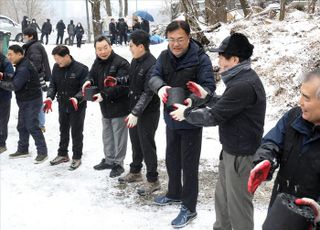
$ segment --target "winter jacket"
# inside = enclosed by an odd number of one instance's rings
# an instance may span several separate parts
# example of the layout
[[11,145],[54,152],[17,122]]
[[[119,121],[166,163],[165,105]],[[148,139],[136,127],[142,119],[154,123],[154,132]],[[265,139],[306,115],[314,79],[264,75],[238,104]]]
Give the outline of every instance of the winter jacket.
[[132,114],[138,117],[144,113],[145,114],[151,112],[158,111],[160,107],[160,101],[158,96],[149,88],[148,83],[153,67],[156,61],[155,57],[149,52],[146,52],[143,56],[137,59],[133,59],[131,63],[129,72],[130,92],[130,109]]
[[37,28],[40,32],[41,30],[39,26],[36,22],[32,22],[29,26],[29,27],[35,29],[33,30],[37,31]]
[[219,133],[220,141],[224,150],[233,155],[253,155],[259,146],[262,138],[266,106],[266,98],[264,89],[262,83],[253,69],[243,69],[237,74],[225,80],[226,88],[219,100],[214,96],[209,96],[209,102],[207,103],[205,108],[190,108],[185,110],[185,116],[187,121],[193,124],[203,126],[212,126],[219,125]]
[[109,33],[112,34],[117,34],[116,25],[114,22],[110,22],[109,25]]
[[112,51],[112,52],[107,60],[103,60],[97,57],[91,68],[89,73],[88,78],[92,83],[93,85],[98,86],[100,92],[103,98],[103,100],[100,104],[101,111],[103,116],[108,119],[112,118],[121,117],[125,116],[129,114],[129,87],[124,85],[118,85],[114,87],[104,87],[104,79],[108,76],[112,76],[116,78],[122,78],[128,75],[130,65],[127,60],[118,55]]
[[145,20],[144,19],[141,23],[141,29],[148,33],[150,32],[150,30],[149,21]]
[[0,81],[0,88],[2,88],[6,90],[15,91],[17,101],[27,101],[36,99],[42,97],[42,96],[39,79],[37,72],[31,63],[27,58],[22,58],[16,65],[16,69],[14,74],[13,77],[3,81]]
[[59,67],[59,65],[55,64],[52,71],[52,76],[49,87],[48,91],[47,96],[53,100],[56,96],[59,103],[59,110],[66,112],[74,112],[74,108],[71,103],[69,99],[72,97],[76,98],[78,102],[78,107],[80,111],[82,107],[86,107],[86,101],[83,100],[81,89],[82,86],[85,81],[88,74],[88,67],[76,61],[72,57],[72,61],[69,66],[63,67]]
[[67,29],[69,35],[74,35],[75,33],[75,25],[73,23],[71,24],[72,23],[68,24]]
[[52,26],[50,22],[45,22],[44,24],[43,22],[42,29],[42,33],[45,34],[51,34],[52,30]]
[[22,46],[25,51],[25,57],[31,61],[31,62],[35,67],[38,72],[39,77],[41,86],[43,90],[44,91],[45,91],[47,87],[45,81],[50,81],[51,75],[51,71],[46,51],[42,44],[38,41],[34,40],[32,40]]
[[320,146],[320,125],[317,126],[303,119],[300,107],[295,107],[289,111],[281,118],[273,129],[272,129],[264,136],[262,144],[256,152],[254,159],[254,163],[256,164],[264,160],[269,160],[272,164],[272,169],[270,172],[269,179],[271,179],[272,174],[277,167],[280,166],[275,182],[270,203],[270,208],[278,193],[287,193],[299,197],[308,197],[320,201],[320,158],[319,154]]
[[82,37],[84,33],[84,30],[82,26],[76,26],[75,29],[75,33],[76,37]]
[[29,24],[29,21],[26,19],[29,19],[25,16],[24,15],[22,22],[21,21],[22,34],[23,32],[26,28],[28,28]]
[[[2,72],[4,74],[3,79],[4,80],[8,79],[12,77],[14,73],[14,70],[12,65],[8,59],[1,53],[0,54],[0,72]],[[4,89],[0,88],[0,101],[5,101],[10,100],[12,96],[12,92]]]
[[132,25],[132,30],[142,29],[141,28],[140,22],[135,22],[133,26]]
[[58,34],[63,34],[66,27],[62,20],[61,20],[57,23],[56,27]]
[[[205,53],[201,45],[197,43],[193,40],[191,40],[188,50],[182,57],[176,58],[169,49],[162,52],[158,58],[149,83],[150,87],[156,94],[160,88],[166,85],[173,87],[182,87],[188,92],[186,85],[186,83],[190,80],[194,81],[199,84],[208,89],[209,91],[214,92],[216,87],[215,88],[214,76],[211,62],[209,58]],[[173,120],[171,116],[169,115],[170,111],[165,106],[164,113],[164,118],[166,123],[169,128],[174,129],[192,129],[199,128],[184,121],[181,122]],[[153,81],[155,80],[151,78],[157,78],[158,81]]]
[[117,25],[117,29],[119,32],[119,34],[126,34],[128,30],[128,26],[126,22],[123,20],[122,20],[118,22]]

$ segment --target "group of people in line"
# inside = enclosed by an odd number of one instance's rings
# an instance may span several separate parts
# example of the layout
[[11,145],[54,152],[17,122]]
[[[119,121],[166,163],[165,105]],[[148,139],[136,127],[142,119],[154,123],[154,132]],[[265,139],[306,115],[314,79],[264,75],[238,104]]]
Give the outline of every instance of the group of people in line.
[[[160,99],[164,105],[163,113],[166,126],[166,150],[165,159],[168,176],[168,186],[165,194],[154,198],[154,203],[160,206],[180,203],[180,211],[170,224],[175,228],[181,228],[197,217],[198,178],[203,126],[219,126],[219,133],[222,149],[220,153],[219,176],[215,192],[215,206],[216,218],[213,230],[254,230],[254,225],[252,200],[255,191],[262,182],[271,178],[276,169],[280,166],[272,194],[269,211],[276,196],[281,193],[287,193],[295,196],[297,205],[310,205],[315,211],[314,223],[309,223],[319,230],[320,212],[320,162],[319,158],[320,136],[320,69],[305,74],[301,87],[300,107],[296,107],[287,112],[271,130],[262,139],[266,107],[266,96],[263,85],[257,73],[252,69],[250,60],[254,47],[245,35],[240,33],[233,33],[222,41],[221,45],[212,51],[218,53],[220,73],[226,88],[222,95],[217,95],[212,64],[202,45],[190,37],[190,27],[186,21],[173,21],[165,28],[169,47],[156,59],[150,52],[149,47],[150,41],[148,32],[137,29],[130,35],[129,48],[132,54],[131,64],[113,51],[111,41],[105,36],[98,36],[94,42],[96,58],[90,69],[72,57],[67,46],[58,45],[51,51],[55,60],[46,97],[42,100],[40,72],[27,54],[29,49],[15,45],[9,46],[8,57],[9,61],[1,54],[0,77],[0,94],[7,94],[15,90],[19,113],[18,123],[19,139],[17,151],[8,157],[13,158],[28,156],[28,143],[30,134],[34,138],[38,154],[34,163],[41,163],[47,159],[48,152],[43,134],[39,126],[38,114],[41,108],[46,112],[52,112],[52,101],[57,100],[59,109],[60,141],[57,156],[49,162],[52,166],[70,161],[68,152],[69,130],[73,141],[70,170],[77,169],[81,164],[83,144],[83,127],[87,101],[83,99],[93,87],[98,90],[89,100],[99,103],[102,115],[102,135],[104,156],[100,163],[94,166],[95,170],[111,169],[109,177],[118,177],[119,183],[132,183],[144,181],[137,191],[139,195],[148,195],[161,189],[157,166],[157,152],[154,138],[158,125],[160,114]],[[10,111],[10,100],[0,96],[0,120],[1,124],[0,141],[0,152],[6,151],[7,123]],[[169,105],[170,91],[177,87],[185,90],[185,103]],[[132,161],[129,172],[123,176],[124,170],[123,163],[127,150],[128,128],[132,147]],[[146,168],[146,181],[142,175],[143,160]],[[14,74],[10,62],[17,67]],[[31,39],[37,38],[34,33]]]
[[[82,38],[84,34],[84,28],[83,28],[81,23],[79,21],[76,26],[71,19],[69,24],[66,26],[63,21],[64,20],[59,20],[57,24],[56,25],[57,37],[56,41],[56,45],[61,44],[63,44],[64,33],[67,28],[68,38],[67,38],[65,43],[71,46],[72,46],[74,42],[74,38],[76,37],[77,48],[78,46],[80,49],[82,42]],[[27,16],[24,16],[22,22],[21,21],[22,30],[22,34],[26,28],[31,28],[38,32],[41,32],[41,37],[40,41],[44,44],[48,45],[49,36],[53,30],[52,25],[49,18],[43,24],[41,28],[39,26],[35,19],[29,20]],[[44,41],[44,36],[46,40]]]

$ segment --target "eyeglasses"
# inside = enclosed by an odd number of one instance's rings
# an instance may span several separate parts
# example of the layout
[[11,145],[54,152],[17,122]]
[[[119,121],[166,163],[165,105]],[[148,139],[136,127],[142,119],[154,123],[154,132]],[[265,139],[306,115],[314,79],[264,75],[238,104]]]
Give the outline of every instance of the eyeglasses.
[[167,39],[169,43],[173,44],[176,43],[180,45],[181,44],[184,42],[185,42],[186,39],[184,38],[172,39],[174,38],[169,38]]

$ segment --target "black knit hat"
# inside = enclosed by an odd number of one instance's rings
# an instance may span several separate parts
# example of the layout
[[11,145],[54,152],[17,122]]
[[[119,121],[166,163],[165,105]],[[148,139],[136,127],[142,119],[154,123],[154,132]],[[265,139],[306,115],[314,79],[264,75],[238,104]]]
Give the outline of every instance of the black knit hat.
[[233,33],[222,41],[222,42],[218,48],[215,48],[208,50],[212,52],[217,52],[227,54],[233,56],[237,56],[237,57],[246,59],[250,58],[253,52],[254,46],[251,44],[246,36],[240,33]]

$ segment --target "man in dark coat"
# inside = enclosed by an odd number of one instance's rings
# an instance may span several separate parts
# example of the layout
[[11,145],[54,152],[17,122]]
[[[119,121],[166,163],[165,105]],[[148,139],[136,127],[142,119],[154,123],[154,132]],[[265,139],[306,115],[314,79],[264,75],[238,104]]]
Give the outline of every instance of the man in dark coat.
[[[169,179],[167,195],[155,197],[155,203],[159,205],[166,205],[175,202],[182,202],[180,213],[171,223],[173,227],[178,228],[184,226],[197,216],[196,209],[198,190],[198,171],[201,148],[202,136],[202,128],[190,124],[184,121],[174,121],[169,114],[172,108],[164,105],[164,117],[166,124],[166,138],[167,142],[166,153],[166,165]],[[212,64],[209,58],[205,53],[201,45],[190,38],[190,26],[184,21],[173,21],[166,27],[166,35],[169,42],[168,49],[162,52],[157,60],[156,65],[149,82],[150,88],[166,103],[168,99],[168,91],[172,87],[180,87],[186,91],[186,84],[189,80],[193,80],[207,88],[214,93],[215,87]],[[182,170],[183,172],[183,185],[181,182]]]
[[124,19],[125,18],[119,18],[117,25],[117,29],[119,34],[120,40],[120,44],[121,46],[123,41],[126,46],[127,42],[127,38],[128,26]]
[[140,25],[141,25],[141,29],[148,33],[149,35],[150,29],[149,21],[144,19],[142,19],[142,21]]
[[[47,91],[47,86],[46,81],[50,81],[51,75],[51,71],[46,51],[42,44],[38,41],[38,36],[37,32],[33,29],[31,28],[27,28],[24,32],[24,39],[26,42],[23,46],[25,53],[25,57],[30,60],[30,61],[37,71],[41,86],[42,91]],[[39,124],[42,131],[45,132],[45,115],[42,109],[40,109],[39,116]]]
[[48,43],[49,35],[51,34],[52,30],[52,24],[50,23],[50,19],[46,19],[48,20],[44,23],[43,23],[42,27],[41,42],[42,44],[43,42],[43,38],[45,35],[46,39],[46,44],[45,42],[46,46]]
[[[11,91],[5,90],[1,88],[0,89],[0,153],[7,151],[6,142],[8,134],[8,124],[10,116],[11,101],[12,93]],[[0,52],[0,81],[4,79],[12,77],[14,73],[14,70],[12,65],[8,59]]]
[[81,88],[88,73],[88,67],[74,60],[70,54],[69,49],[65,46],[57,46],[51,51],[56,63],[53,68],[52,72],[52,76],[47,94],[47,98],[44,102],[45,106],[44,108],[45,112],[52,111],[52,102],[56,96],[59,104],[60,142],[58,152],[58,156],[53,159],[49,164],[54,165],[69,161],[68,151],[70,127],[71,129],[72,142],[73,146],[72,148],[73,152],[72,162],[69,168],[71,170],[77,169],[81,163],[83,144],[83,130],[86,108],[86,103],[83,99]]
[[107,78],[111,76],[115,78],[122,78],[128,75],[130,66],[127,60],[116,54],[112,49],[110,40],[104,36],[100,36],[95,39],[94,45],[97,57],[90,70],[87,81],[84,84],[82,88],[84,94],[87,87],[91,85],[99,87],[98,88],[99,93],[94,95],[94,101],[100,104],[102,115],[103,142],[105,158],[97,165],[93,168],[97,170],[112,169],[109,176],[112,178],[119,176],[124,172],[123,163],[126,154],[128,130],[124,121],[124,120],[129,113],[129,87],[124,85],[118,85],[114,87],[107,87]]
[[[59,21],[56,26],[57,34],[56,45],[61,44],[63,43],[64,31],[66,27],[63,21],[64,20],[59,20]],[[60,42],[59,44],[59,40],[60,38]]]
[[235,33],[223,40],[220,46],[212,51],[219,53],[219,64],[221,76],[226,86],[225,91],[218,100],[213,94],[207,92],[200,86],[193,82],[189,82],[188,86],[192,92],[201,98],[205,102],[204,106],[197,106],[197,101],[192,102],[193,106],[189,108],[183,105],[175,105],[178,109],[171,113],[172,117],[177,120],[185,120],[191,124],[199,126],[214,126],[219,125],[219,134],[222,147],[219,166],[219,176],[215,193],[215,201],[216,221],[213,227],[214,230],[226,229],[253,230],[253,212],[252,195],[247,190],[246,182],[247,182],[252,165],[252,161],[253,155],[258,147],[262,137],[266,106],[266,98],[264,88],[261,81],[255,71],[251,69],[251,64],[250,60],[253,50],[253,45],[249,43],[248,38],[244,35],[239,33]]
[[75,33],[77,41],[77,47],[79,48],[81,47],[82,39],[84,32],[84,30],[80,22],[79,22],[75,28]]
[[67,29],[67,30],[69,37],[69,45],[72,46],[74,41],[75,31],[75,26],[72,19],[71,21],[70,19],[70,24],[68,24]]
[[22,32],[21,30],[22,34],[24,30],[29,26],[30,22],[30,21],[27,16],[23,16],[23,20],[22,20],[21,24]]
[[132,162],[130,165],[130,172],[123,177],[118,178],[120,183],[129,183],[142,181],[141,168],[142,170],[142,161],[145,160],[146,170],[146,175],[147,181],[137,191],[139,195],[148,195],[161,188],[158,178],[157,165],[157,158],[156,147],[154,137],[158,125],[160,113],[160,102],[158,96],[149,88],[148,83],[152,69],[152,68],[156,61],[155,57],[150,52],[149,47],[150,43],[149,34],[141,30],[135,30],[131,35],[129,45],[133,57],[129,72],[130,98],[130,108],[131,112],[126,120],[129,131],[132,147]]
[[18,115],[18,122],[17,129],[19,133],[19,138],[17,151],[9,155],[10,158],[17,158],[26,157],[30,155],[28,151],[29,145],[29,136],[31,135],[34,139],[37,150],[37,156],[34,161],[35,164],[41,163],[47,159],[47,147],[44,136],[39,126],[38,115],[40,109],[42,105],[42,96],[39,79],[37,72],[28,59],[23,56],[23,49],[18,45],[13,45],[9,47],[8,54],[8,58],[16,68],[14,76],[0,81],[0,87],[6,90],[15,91],[16,99],[19,108]]
[[[274,128],[271,129],[264,137],[261,144],[254,157],[253,161],[256,166],[252,169],[248,183],[248,188],[253,194],[262,181],[271,179],[275,169],[279,167],[279,171],[275,180],[269,207],[271,209],[276,197],[280,193],[285,193],[290,194],[300,199],[295,203],[312,206],[316,210],[317,205],[315,201],[320,202],[320,128],[320,69],[305,74],[300,90],[301,94],[300,101],[300,107],[296,107],[291,109],[285,114],[280,119]],[[318,207],[318,214],[314,213],[320,230],[320,207]]]
[[111,43],[112,45],[117,43],[117,33],[116,24],[114,18],[112,18],[110,23],[109,24],[109,32],[111,36]]

